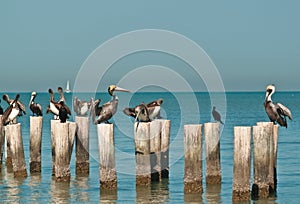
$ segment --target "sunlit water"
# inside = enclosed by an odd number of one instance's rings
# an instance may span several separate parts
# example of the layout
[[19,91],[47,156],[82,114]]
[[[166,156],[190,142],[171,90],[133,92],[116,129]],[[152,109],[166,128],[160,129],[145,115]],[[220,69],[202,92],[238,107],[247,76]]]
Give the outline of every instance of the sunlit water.
[[[222,114],[225,124],[221,136],[221,156],[222,184],[214,186],[205,186],[205,160],[203,160],[203,175],[204,191],[202,195],[197,194],[193,195],[184,194],[183,189],[184,166],[183,151],[183,124],[212,122],[211,115],[211,103],[210,96],[205,93],[196,93],[196,105],[193,93],[143,93],[129,94],[123,93],[119,94],[120,102],[118,112],[114,117],[115,129],[115,145],[118,186],[118,190],[111,192],[100,190],[99,175],[99,159],[96,126],[90,123],[90,173],[87,177],[75,175],[75,161],[74,150],[71,161],[71,183],[58,183],[52,180],[50,121],[53,116],[45,114],[43,120],[42,151],[42,174],[29,175],[26,179],[13,179],[13,174],[8,172],[4,163],[0,174],[0,202],[31,203],[82,202],[95,203],[99,202],[138,203],[181,203],[185,202],[208,203],[231,203],[233,168],[233,127],[242,125],[253,126],[259,121],[269,121],[264,111],[263,104],[265,93],[226,93],[227,106],[217,107]],[[160,97],[164,99],[162,106],[162,116],[171,120],[170,170],[169,180],[164,180],[160,183],[154,183],[148,187],[135,188],[135,162],[133,132],[133,120],[122,114],[122,109],[125,105],[122,101],[133,106],[143,101],[147,103]],[[289,107],[292,111],[294,119],[289,125],[288,129],[280,128],[278,146],[278,165],[277,170],[278,178],[277,197],[266,200],[250,201],[257,203],[297,203],[300,195],[300,111],[300,93],[286,92],[288,93],[276,93],[273,97],[274,102],[279,101]],[[22,133],[28,174],[29,172],[29,117],[31,113],[28,107],[26,116],[21,117],[17,120],[22,124]],[[40,93],[35,100],[44,107],[44,114],[49,101],[49,93]],[[111,99],[107,93],[99,93],[95,96],[102,99],[102,103]],[[25,104],[29,103],[30,93],[22,93],[20,100]],[[95,95],[91,94],[76,94],[81,100],[88,100]],[[72,108],[72,94],[66,94],[67,104]],[[223,95],[216,94],[217,101]],[[7,108],[6,104],[2,101],[1,106]],[[12,99],[16,94],[9,93]],[[252,184],[253,171],[250,179]],[[196,110],[199,106],[200,114]]]

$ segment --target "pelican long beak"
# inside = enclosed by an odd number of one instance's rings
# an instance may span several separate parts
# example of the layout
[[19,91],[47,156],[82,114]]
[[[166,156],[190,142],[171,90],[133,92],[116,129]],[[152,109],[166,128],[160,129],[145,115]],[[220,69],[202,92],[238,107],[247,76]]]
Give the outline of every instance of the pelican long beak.
[[126,92],[131,92],[129,90],[119,87],[116,86],[115,90],[113,91]]

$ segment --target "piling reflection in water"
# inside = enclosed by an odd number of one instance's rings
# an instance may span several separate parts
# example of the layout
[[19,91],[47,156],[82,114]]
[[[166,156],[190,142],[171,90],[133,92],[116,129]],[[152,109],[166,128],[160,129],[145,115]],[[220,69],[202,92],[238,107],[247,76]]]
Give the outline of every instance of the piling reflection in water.
[[13,174],[6,174],[5,176],[5,180],[6,178],[8,188],[6,192],[7,192],[6,197],[7,197],[7,201],[9,201],[9,203],[20,203],[21,199],[22,199],[21,195],[22,195],[23,188],[19,188],[21,187],[26,178],[20,177],[15,179]]
[[152,182],[151,185],[147,186],[136,186],[136,203],[151,203],[149,202],[156,203],[168,203],[169,201],[169,186],[168,179],[162,179],[162,181],[160,182]]
[[221,184],[209,184],[211,185],[206,185],[206,191],[205,196],[206,194],[206,199],[207,203],[211,203],[212,204],[217,203],[221,203]]
[[31,200],[34,201],[34,200],[38,200],[42,197],[40,196],[42,195],[40,191],[43,189],[39,188],[40,184],[41,186],[41,175],[38,173],[32,173],[30,176],[30,180],[28,184],[29,189],[30,187],[31,196]]
[[118,198],[118,194],[117,196],[118,190],[116,189],[107,189],[101,188],[100,191],[100,203],[116,203]]
[[61,203],[70,202],[71,197],[70,194],[70,183],[68,182],[57,182],[53,180],[51,180],[50,189],[49,194],[51,195],[50,198],[50,203]]
[[[88,192],[87,192],[89,188],[88,183],[88,177],[84,176],[76,176],[76,178],[73,185],[74,185],[74,189],[75,188],[77,189],[76,194],[76,201],[79,202],[90,202],[89,196]],[[72,187],[73,190],[73,186]]]

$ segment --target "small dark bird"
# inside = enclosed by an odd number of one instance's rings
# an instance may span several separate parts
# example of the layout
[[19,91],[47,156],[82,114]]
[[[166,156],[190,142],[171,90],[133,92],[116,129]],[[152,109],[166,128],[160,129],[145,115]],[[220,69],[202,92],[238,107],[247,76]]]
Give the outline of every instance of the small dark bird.
[[275,105],[272,101],[271,97],[275,92],[275,86],[273,85],[269,85],[266,89],[266,95],[264,103],[265,110],[271,122],[273,122],[275,125],[276,121],[279,125],[287,128],[287,124],[286,117],[288,117],[291,121],[292,119],[292,115],[290,110],[285,106],[280,103],[278,103]]
[[59,106],[59,118],[61,123],[65,123],[67,120],[68,118],[69,120],[68,113],[69,115],[67,108],[67,107],[64,102],[65,101],[60,101],[59,104],[60,108]]
[[13,101],[12,101],[3,114],[2,121],[3,125],[14,124],[18,123],[17,122],[16,119],[19,114],[20,110],[20,109],[17,102],[20,96],[18,93]]
[[220,122],[223,126],[224,124],[221,120],[221,115],[216,111],[216,107],[214,105],[213,108],[212,113],[214,120]]
[[[18,116],[22,116],[23,114],[26,115],[26,109],[22,102],[18,100],[17,99],[17,104],[20,111],[19,112]],[[4,94],[2,98],[4,99],[2,100],[5,100],[8,104],[9,106],[13,101],[13,100],[9,98],[10,97],[6,94]]]
[[[0,115],[3,115],[3,107],[2,109],[1,104],[0,105]],[[1,102],[1,98],[0,100],[0,104]]]
[[32,92],[30,101],[29,106],[31,111],[32,111],[34,117],[34,115],[38,116],[42,116],[43,115],[42,112],[42,108],[40,104],[39,103],[35,103],[34,101],[36,97],[37,93],[36,95],[36,92]]

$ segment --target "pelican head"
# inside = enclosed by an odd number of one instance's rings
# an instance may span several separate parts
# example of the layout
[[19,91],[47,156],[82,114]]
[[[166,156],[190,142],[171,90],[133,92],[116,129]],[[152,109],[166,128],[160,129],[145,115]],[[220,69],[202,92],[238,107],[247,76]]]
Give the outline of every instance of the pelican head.
[[110,85],[108,88],[108,92],[112,97],[114,94],[113,95],[114,91],[125,92],[130,92],[130,91],[119,87],[115,85]]
[[163,103],[163,99],[161,98],[160,97],[157,101],[157,104],[160,105]]
[[31,96],[32,94],[32,96],[36,96],[36,92],[32,92]]
[[275,85],[273,84],[269,85],[266,87],[266,99],[267,101],[271,101],[271,97],[272,95],[275,91]]
[[8,102],[9,98],[7,94],[4,94],[2,98],[3,98],[4,101]]
[[58,89],[57,89],[59,93],[63,93],[63,91],[62,87],[58,87]]

